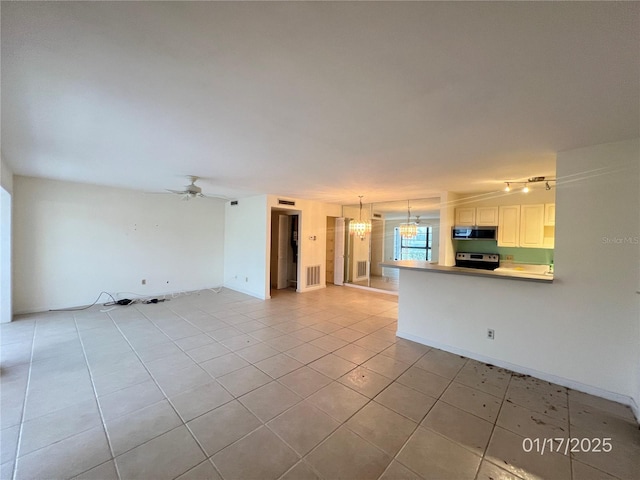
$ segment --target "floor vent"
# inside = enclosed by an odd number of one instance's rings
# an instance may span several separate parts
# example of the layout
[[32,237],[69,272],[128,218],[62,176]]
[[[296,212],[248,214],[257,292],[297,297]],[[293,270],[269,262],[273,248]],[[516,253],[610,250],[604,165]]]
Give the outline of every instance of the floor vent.
[[320,265],[316,265],[314,266],[308,266],[306,270],[306,285],[307,287],[320,285]]
[[358,261],[357,264],[357,276],[358,278],[367,276],[367,261]]

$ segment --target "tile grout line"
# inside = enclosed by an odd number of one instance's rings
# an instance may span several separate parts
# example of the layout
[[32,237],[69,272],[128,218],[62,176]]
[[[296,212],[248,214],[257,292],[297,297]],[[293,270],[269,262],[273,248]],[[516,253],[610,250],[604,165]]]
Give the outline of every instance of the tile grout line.
[[[137,351],[130,342],[118,324],[113,319],[109,313],[107,313],[122,336],[141,363],[144,369],[145,369],[156,386],[160,391],[169,405],[179,419],[181,424],[148,440],[120,454],[121,455],[141,446],[167,433],[183,426],[184,426],[192,437],[207,460],[211,459],[187,424],[177,410],[165,392],[157,382],[157,381],[153,375],[148,369],[145,363],[139,355]],[[136,309],[140,314],[171,341],[175,346],[175,342],[163,331],[143,312],[138,309]],[[233,396],[233,395],[224,388],[216,379],[212,377],[212,380],[222,387],[228,393]],[[220,473],[215,465],[212,463],[216,472]],[[114,462],[117,470],[117,463],[114,456]],[[198,464],[193,466],[193,468],[203,462],[199,462]],[[181,472],[178,476],[179,476],[187,472]],[[205,373],[209,374],[205,370]],[[188,472],[191,468],[187,470]]]
[[[402,451],[406,448],[407,445],[416,434],[421,426],[421,425],[424,420],[435,406],[454,381],[456,376],[468,362],[468,358],[458,371],[455,376],[451,379],[447,385],[442,391],[433,404],[422,417],[420,421],[416,422],[417,423],[416,427],[403,444],[393,457],[392,460],[382,474],[378,478],[382,477],[389,467],[394,460],[399,463],[406,468],[420,477],[420,475],[415,472],[407,465],[398,460],[398,457]],[[415,365],[418,362],[431,351],[434,349],[430,347],[429,350],[419,357],[416,361],[412,363],[410,368],[415,366],[417,368],[421,368]],[[419,391],[409,386],[400,383],[406,387],[419,392]],[[420,392],[432,398],[431,396],[424,393],[425,392]],[[441,436],[438,432],[433,432]],[[436,375],[438,375],[433,372],[429,372]],[[443,437],[451,441],[453,440]],[[408,368],[405,372],[409,370]]]
[[[76,315],[74,314],[73,316],[75,328],[81,345],[86,368],[89,374],[90,379],[95,401],[98,409],[101,420],[101,425],[105,435],[109,448],[114,466],[119,479],[122,479],[117,465],[111,440],[107,430],[105,419],[98,397],[97,391],[95,386],[94,377],[90,367],[83,339],[78,327]],[[98,466],[97,464],[88,469],[75,475],[75,477]],[[106,313],[109,318],[113,321],[109,313]]]
[[[265,427],[277,437],[289,448],[299,457],[297,462],[293,465],[286,471],[282,474],[284,475],[290,470],[297,464],[302,461],[317,448],[322,444],[337,430],[343,426],[367,443],[371,445],[382,452],[388,455],[378,447],[362,437],[356,432],[354,432],[345,425],[347,421],[370,403],[374,400],[373,399],[365,396],[368,400],[365,404],[357,410],[348,418],[345,421],[341,422],[334,418],[330,415],[320,409],[319,410],[330,418],[337,422],[338,422],[338,426],[334,429],[325,437],[314,447],[308,452],[304,455],[300,455],[297,451],[276,432],[272,430],[268,423],[286,413],[302,403],[306,401],[314,394],[330,385],[335,382],[348,388],[348,386],[343,384],[334,379],[327,377],[331,379],[331,382],[317,390],[317,391],[305,398],[301,397],[303,399],[298,402],[277,415],[266,422],[262,422],[258,417],[258,420],[263,424],[240,438],[221,449],[213,455],[217,454],[221,451],[239,442],[253,433],[258,429],[263,426]],[[304,367],[308,367],[320,374],[325,375],[309,366],[309,364],[327,356],[328,355],[334,352],[328,352],[327,354],[311,362],[302,365],[296,369],[282,376],[277,379],[271,379],[288,390],[298,395],[295,391],[291,390],[288,386],[277,381],[284,376],[294,372]],[[235,397],[233,398],[242,404],[245,409],[246,409],[255,416],[255,414],[238,399],[241,397]],[[260,388],[265,385],[262,385],[252,390],[243,394],[242,396],[246,395]],[[347,372],[348,373],[353,370],[362,366],[362,364],[355,364],[357,366]],[[308,466],[309,464],[314,471],[314,472],[319,474],[314,467],[307,462]],[[383,349],[383,351],[389,348],[395,344],[395,342]],[[374,333],[386,327],[382,327],[373,332]],[[421,356],[416,359],[414,363],[418,361],[423,356]],[[312,402],[311,404],[314,408],[318,408]],[[382,353],[379,352],[374,355],[374,357]],[[304,342],[301,346],[311,342]],[[257,368],[254,364],[249,364]],[[362,395],[361,393],[356,391],[356,393]],[[370,333],[365,335],[366,336],[372,334]],[[350,390],[355,391],[351,387]],[[326,336],[331,334],[325,334]],[[369,360],[368,358],[365,362]],[[212,455],[210,458],[214,457]],[[279,352],[282,353],[287,353],[283,352]],[[323,477],[319,475],[321,478]]]
[[[509,390],[513,377],[513,372],[508,370],[504,369],[505,371],[509,371],[509,380],[503,394],[502,401],[498,410],[495,421],[494,421],[488,441],[485,447],[484,452],[482,456],[482,461],[486,461],[493,464],[493,463],[486,459],[486,453],[493,438],[502,409],[506,401],[507,393]],[[479,473],[479,468],[476,474],[476,480]],[[510,473],[515,476],[511,471]]]
[[35,349],[35,342],[38,324],[38,319],[34,323],[33,334],[31,344],[31,350],[29,360],[29,367],[25,389],[22,411],[20,417],[19,431],[12,473],[12,479],[16,480],[19,461],[19,456],[23,433],[25,416],[32,372],[33,360]]
[[[571,437],[571,414],[569,396],[570,389],[568,388],[566,389],[567,403],[567,415],[568,437],[567,441],[570,441]],[[570,471],[570,478],[573,479],[574,477],[574,473],[573,471],[574,467],[573,462],[574,464],[574,457],[571,450],[568,455],[569,459]]]
[[[332,379],[332,382],[318,390],[319,391],[335,382],[345,387],[346,387],[355,392],[366,397],[368,401],[351,414],[348,418],[341,422],[333,417],[329,414],[318,407],[316,407],[312,402],[312,406],[318,409],[331,418],[339,422],[339,425],[333,430],[322,440],[301,458],[303,460],[316,450],[327,441],[328,441],[331,436],[340,428],[344,426],[347,430],[355,435],[376,449],[392,459],[384,470],[381,475],[385,472],[388,467],[395,458],[395,456],[391,457],[389,454],[373,443],[360,435],[360,434],[354,431],[346,425],[349,420],[362,410],[368,405],[373,402],[375,398],[380,392],[379,392],[372,399],[355,390],[351,388],[347,385],[342,384],[342,383]],[[420,360],[423,356],[427,354],[431,349],[430,349],[418,357],[410,366],[407,370]],[[349,370],[351,371],[362,366],[362,364],[357,364],[356,368]],[[392,380],[392,382],[381,391],[384,391],[389,385],[397,380],[397,377],[396,380]],[[392,347],[395,343],[382,350],[383,351],[387,349]],[[419,422],[415,422],[417,423],[416,428],[414,432],[416,431],[418,426],[419,426]],[[379,355],[383,352],[380,352],[373,356]],[[378,331],[386,327],[382,327],[382,328],[374,331]],[[405,416],[398,413],[399,412],[394,412],[402,416]],[[401,451],[404,446],[406,443],[400,449]],[[307,400],[311,396],[311,394],[308,398],[304,400]],[[409,438],[414,434],[412,433]],[[369,360],[368,358],[365,362]],[[384,378],[389,378],[388,376]],[[381,405],[376,402],[376,404]],[[394,410],[388,409],[392,411]],[[387,408],[389,407],[384,407]]]

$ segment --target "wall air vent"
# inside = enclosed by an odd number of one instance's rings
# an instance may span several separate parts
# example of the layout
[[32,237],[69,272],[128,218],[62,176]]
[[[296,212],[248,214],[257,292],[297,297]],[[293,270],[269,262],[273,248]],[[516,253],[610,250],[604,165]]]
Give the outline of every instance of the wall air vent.
[[365,278],[367,277],[368,262],[366,261],[357,261],[357,274],[356,274],[358,279]]
[[306,287],[312,286],[316,286],[320,285],[320,265],[316,265],[314,266],[308,266],[306,270]]
[[382,214],[378,213],[373,213],[373,218],[380,219],[382,219]]
[[295,206],[295,202],[290,200],[288,200],[278,199],[278,204],[280,205]]
[[231,206],[236,206],[238,205],[238,201],[236,200],[232,201],[230,203]]

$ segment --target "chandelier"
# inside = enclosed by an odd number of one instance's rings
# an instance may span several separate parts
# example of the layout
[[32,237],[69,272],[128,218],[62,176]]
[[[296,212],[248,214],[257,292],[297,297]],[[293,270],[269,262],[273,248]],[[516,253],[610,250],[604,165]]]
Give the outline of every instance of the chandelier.
[[363,241],[366,235],[366,234],[371,232],[371,221],[362,221],[362,194],[359,197],[359,221],[353,221],[349,223],[349,230],[350,234],[358,236]]
[[399,225],[399,231],[402,238],[409,239],[414,239],[417,235],[417,224],[413,222],[410,222],[410,206],[409,201],[407,201],[408,207],[407,222]]

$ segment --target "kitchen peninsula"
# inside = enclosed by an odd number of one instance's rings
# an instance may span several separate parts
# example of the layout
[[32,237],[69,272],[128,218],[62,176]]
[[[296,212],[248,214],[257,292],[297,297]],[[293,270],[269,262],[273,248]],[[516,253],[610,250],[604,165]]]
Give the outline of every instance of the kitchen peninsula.
[[536,273],[528,272],[525,268],[519,269],[516,267],[511,269],[499,268],[500,271],[490,270],[483,270],[452,266],[444,266],[433,262],[406,260],[400,261],[381,262],[380,266],[387,268],[395,268],[401,270],[410,270],[422,272],[473,276],[491,278],[500,278],[514,280],[521,280],[546,283],[553,283],[553,274],[549,273]]

